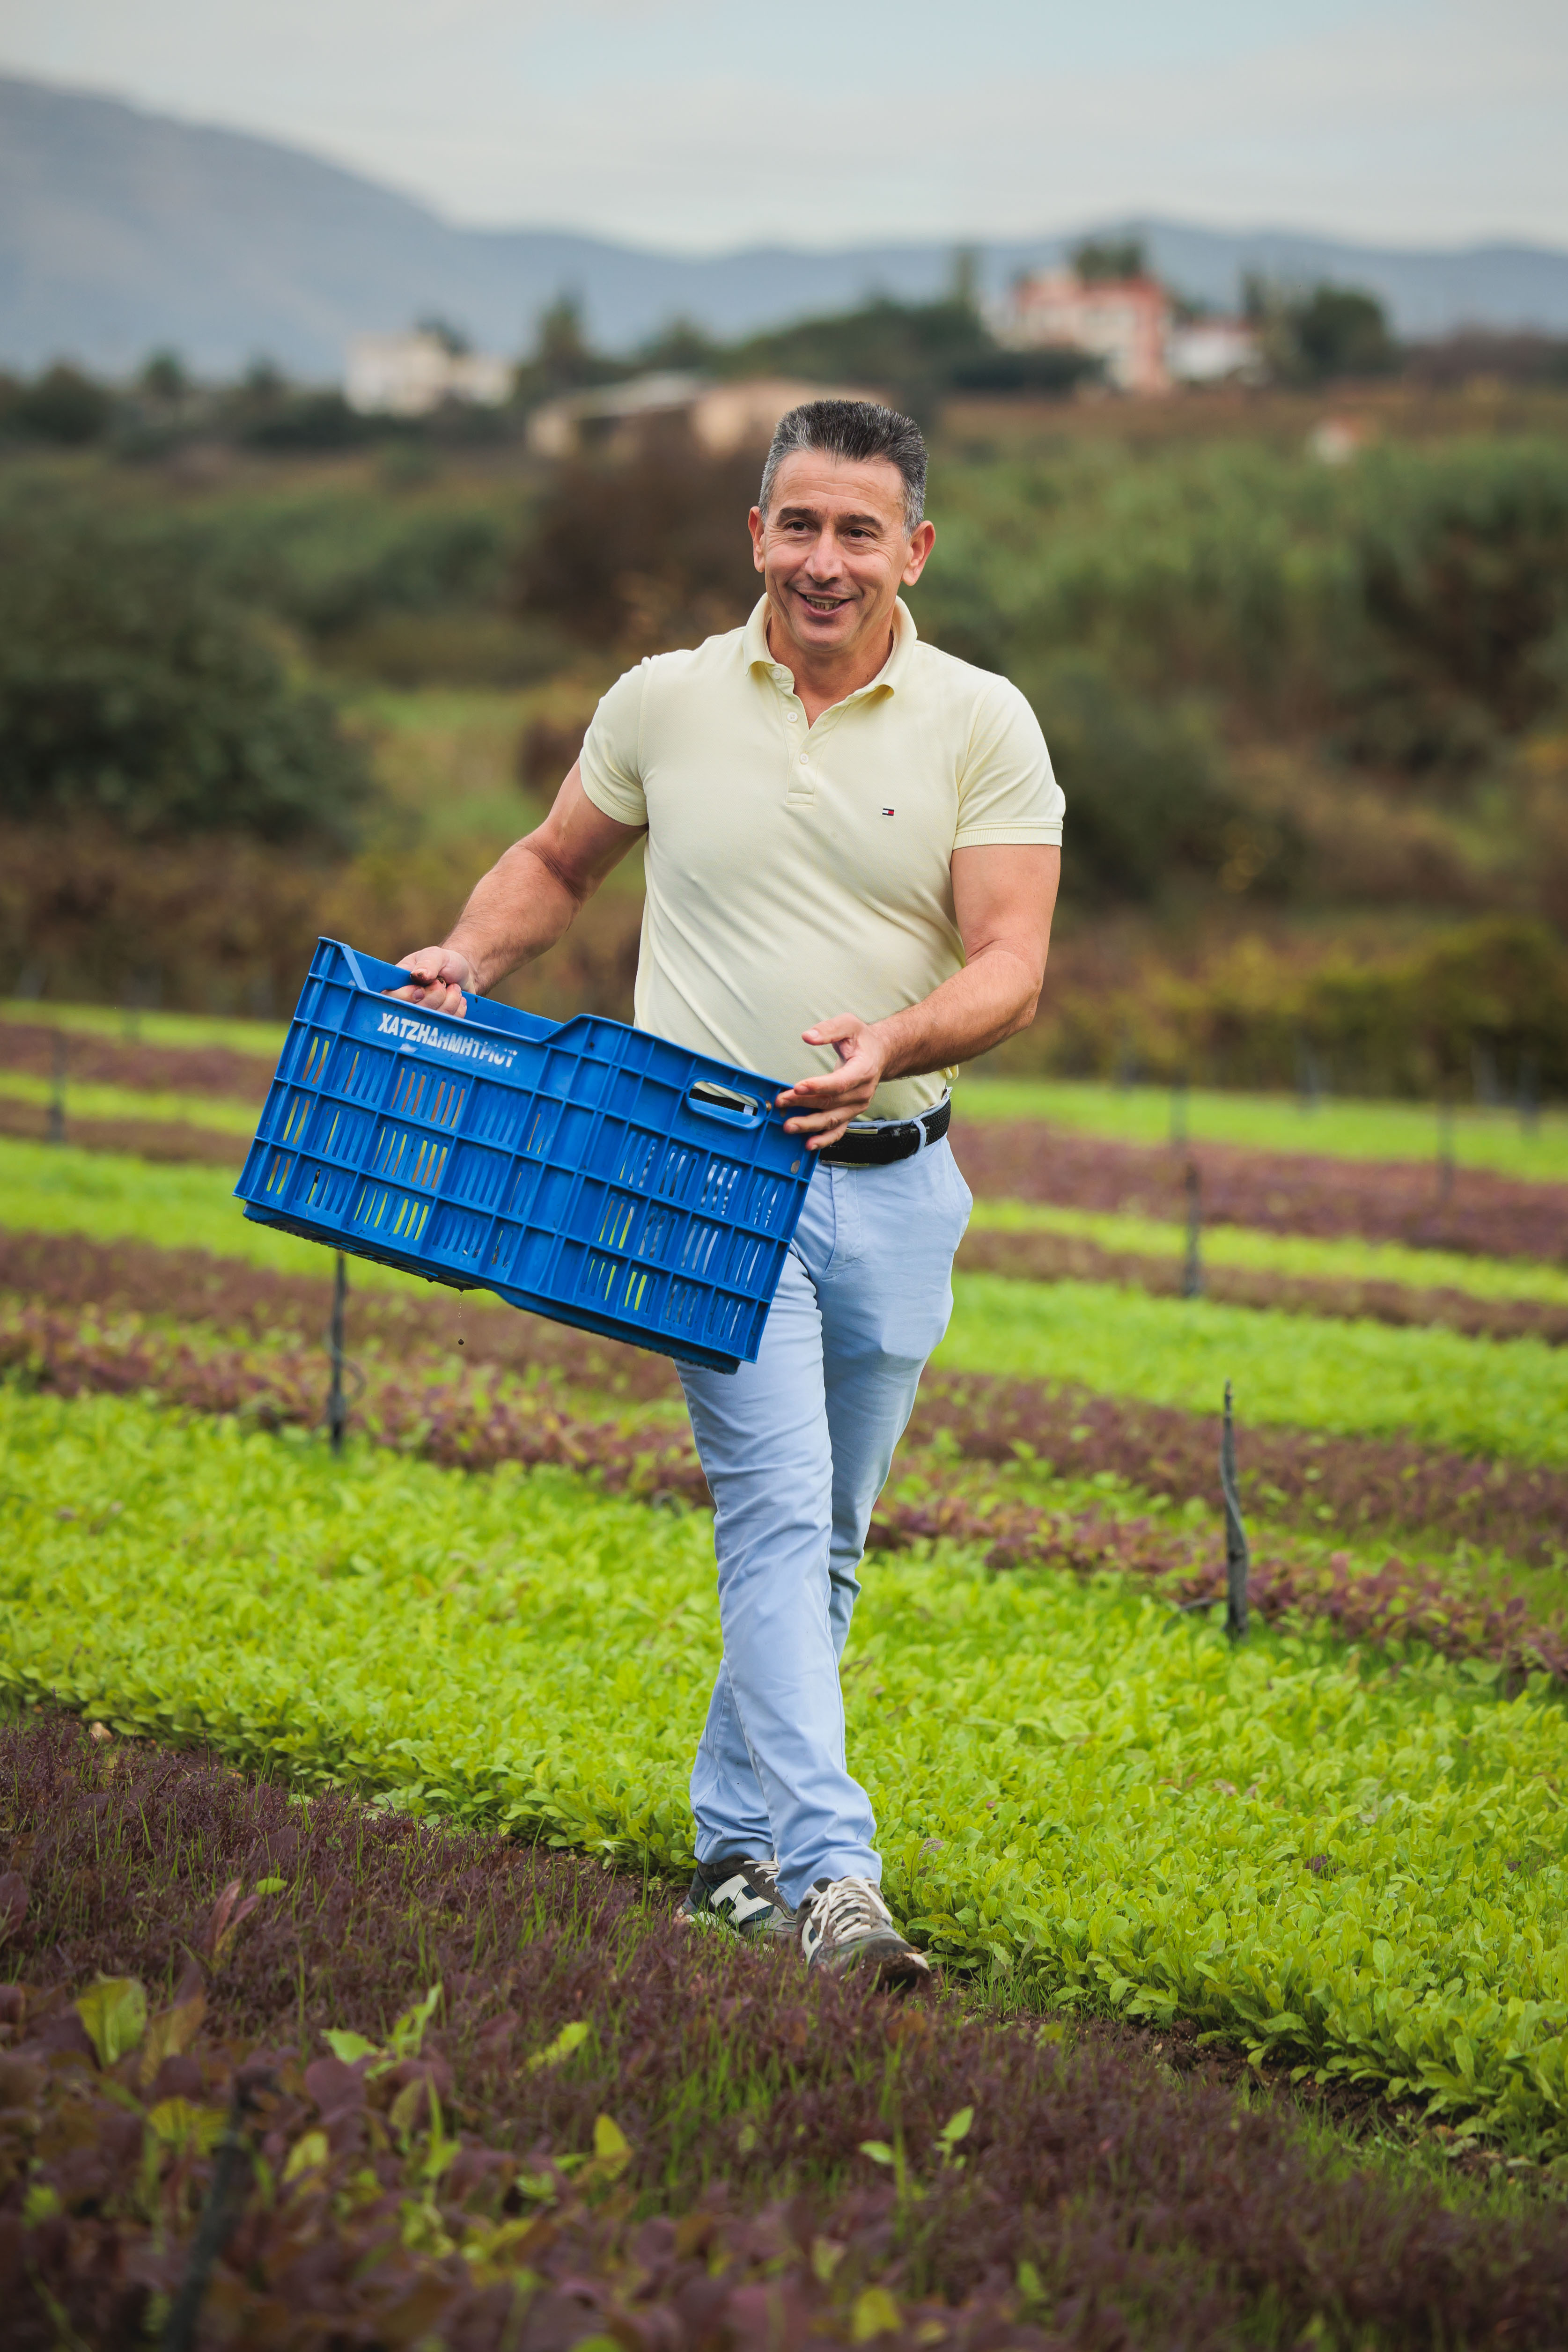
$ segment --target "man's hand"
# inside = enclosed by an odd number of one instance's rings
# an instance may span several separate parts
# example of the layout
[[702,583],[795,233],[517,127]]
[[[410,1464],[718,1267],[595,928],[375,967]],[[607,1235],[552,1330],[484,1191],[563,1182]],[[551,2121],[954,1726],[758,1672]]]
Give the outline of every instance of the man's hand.
[[463,1016],[467,1009],[465,992],[478,992],[474,971],[467,957],[452,948],[433,947],[402,957],[399,966],[411,973],[414,984],[388,992],[394,997],[432,1010]]
[[852,1120],[863,1116],[883,1077],[888,1050],[879,1024],[868,1024],[850,1014],[829,1019],[803,1033],[805,1044],[815,1045],[831,1045],[840,1057],[837,1070],[803,1080],[776,1097],[775,1107],[805,1114],[786,1120],[786,1132],[805,1135],[808,1150],[816,1151],[839,1140]]
[[814,1152],[837,1141],[853,1120],[864,1115],[883,1081],[935,1073],[983,1053],[1025,1026],[1035,1014],[1043,979],[1061,855],[1053,845],[975,845],[953,851],[952,868],[955,913],[965,955],[965,965],[920,1003],[870,1024],[848,1014],[825,1021],[803,1034],[808,1045],[832,1045],[840,1061],[837,1071],[803,1080],[776,1097],[776,1108],[801,1115],[786,1119],[786,1132],[804,1134]]

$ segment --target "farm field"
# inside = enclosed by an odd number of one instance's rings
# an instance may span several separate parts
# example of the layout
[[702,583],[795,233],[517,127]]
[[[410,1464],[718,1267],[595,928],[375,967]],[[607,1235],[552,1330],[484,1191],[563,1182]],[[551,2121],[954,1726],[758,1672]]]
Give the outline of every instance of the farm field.
[[[1564,400],[1544,384],[1438,383],[1415,352],[1386,380],[1120,399],[953,401],[931,450],[939,551],[913,601],[922,640],[1009,676],[1038,715],[1070,805],[1065,887],[1041,1016],[956,1087],[953,1145],[977,1204],[956,1265],[956,1309],[877,1505],[844,1682],[852,1744],[881,1816],[890,1892],[939,1976],[902,2003],[675,1917],[691,1838],[686,1770],[716,1653],[710,1501],[668,1360],[351,1260],[337,1452],[326,1434],[332,1255],[244,1221],[229,1191],[282,1037],[286,1009],[318,931],[392,950],[442,934],[474,876],[538,816],[616,674],[750,610],[756,579],[734,516],[755,485],[668,445],[543,466],[507,416],[370,427],[257,372],[243,387],[115,385],[99,440],[51,446],[33,428],[56,380],[0,384],[7,753],[0,1092],[0,2329],[11,2352],[808,2352],[820,2344],[961,2352],[1509,2352],[1568,2345],[1568,2019],[1563,1817],[1568,1732],[1568,888]],[[931,398],[957,310],[882,302],[719,360]],[[629,1013],[642,908],[631,857],[525,982],[540,1012]],[[1219,1401],[1233,1385],[1247,1634],[1228,1642]]]
[[[215,1162],[0,1137],[0,1694],[21,1713],[5,1745],[21,2045],[74,2050],[71,2096],[162,2118],[51,2273],[62,2309],[105,2245],[154,2263],[150,2178],[175,2239],[210,2183],[239,2039],[283,2053],[259,2098],[287,2192],[236,2242],[256,2279],[284,2282],[308,2238],[339,2243],[361,2316],[416,2308],[488,2345],[525,2302],[542,2347],[569,2291],[607,2342],[637,2340],[710,2275],[742,2339],[770,2293],[779,2343],[1100,2344],[1074,2295],[1092,2291],[1136,2341],[1200,2343],[1344,2341],[1543,2340],[1568,2319],[1559,2196],[1568,2171],[1568,1980],[1563,1974],[1568,1393],[1565,1259],[1531,1244],[1568,1217],[1568,1186],[1462,1170],[1443,1247],[1392,1219],[1360,1231],[1353,1156],[1346,1215],[1304,1223],[1205,1222],[1205,1297],[1182,1299],[1180,1192],[1117,1206],[983,1192],[955,1282],[956,1309],[879,1507],[845,1678],[850,1740],[879,1813],[890,1899],[942,1962],[946,1990],[894,2036],[874,1999],[669,1927],[670,1893],[690,1856],[685,1777],[718,1651],[708,1500],[668,1364],[356,1260],[350,1267],[351,1440],[335,1459],[321,1436],[330,1255],[245,1220],[229,1194],[246,1117],[234,1035],[81,1031],[130,1063],[69,1082],[70,1115],[141,1135],[206,1126]],[[1225,1642],[1215,1413],[1233,1380],[1253,1559],[1251,1635]],[[134,1801],[152,1826],[118,1844],[97,1920],[73,1853]],[[98,2043],[91,1970],[144,1988],[148,2023]],[[195,1979],[143,1891],[152,1886],[202,1969],[205,2021],[154,2065]],[[1002,1180],[1047,1137],[1013,1108],[990,1126]],[[1257,2223],[1200,2221],[1194,2183],[1205,2169]],[[398,1955],[328,1964],[329,1920]],[[50,1080],[12,1063],[0,1095],[37,1107]],[[58,2093],[42,2071],[31,2097],[47,2147]]]
[[[279,2306],[363,2337],[501,2347],[714,2341],[953,2347],[1126,2340],[1200,2347],[1342,2337],[1405,2347],[1549,2341],[1568,2295],[1557,2208],[1525,2187],[1533,2167],[1434,2158],[1373,2125],[1350,2141],[1262,2089],[1237,2097],[1190,2032],[1145,2033],[1073,2013],[988,2018],[949,1998],[896,2020],[863,1984],[821,1984],[714,1936],[680,1935],[636,1878],[510,1840],[420,1824],[329,1789],[309,1801],[204,1758],[110,1738],[47,1715],[0,1732],[7,1813],[34,1853],[27,1908],[12,1912],[11,2113],[35,2129],[27,2273],[8,2280],[11,2339],[26,2347],[129,2336],[184,2284],[184,2251],[221,2160],[213,2141],[236,2104],[265,2147],[272,2193],[249,2204],[212,2292],[279,2340]],[[102,2149],[89,2201],[79,2184],[84,2124]]]
[[1431,1105],[1394,1101],[1321,1100],[1310,1107],[1289,1095],[1237,1093],[1201,1087],[1184,1090],[1173,1099],[1171,1088],[1089,1081],[1011,1079],[969,1073],[954,1099],[959,1116],[975,1122],[1039,1121],[1091,1135],[1147,1146],[1166,1145],[1177,1119],[1182,1139],[1279,1152],[1377,1160],[1432,1160],[1447,1139],[1455,1163],[1535,1181],[1568,1181],[1568,1116],[1558,1110],[1537,1112],[1527,1124],[1513,1108],[1458,1106],[1444,1122]]
[[[1430,1106],[1396,1101],[1321,1100],[1308,1108],[1295,1097],[1198,1087],[1183,1090],[1181,1118],[1185,1137],[1268,1151],[1369,1160],[1431,1160],[1441,1142],[1438,1117]],[[959,1118],[978,1123],[1037,1122],[1142,1146],[1164,1145],[1171,1139],[1173,1096],[1170,1088],[1087,1081],[1007,1078],[968,1071],[954,1101]],[[5,1033],[41,1027],[132,1052],[142,1046],[175,1052],[211,1047],[254,1057],[258,1097],[287,1033],[281,1023],[0,998],[0,1062],[5,1057]],[[1512,1108],[1457,1106],[1447,1126],[1455,1163],[1537,1181],[1568,1181],[1568,1114],[1551,1108],[1536,1113],[1527,1128]]]
[[1069,1281],[1045,1284],[962,1273],[955,1281],[955,1313],[935,1365],[1008,1376],[1076,1381],[1091,1389],[1170,1405],[1218,1397],[1231,1376],[1252,1419],[1351,1433],[1390,1435],[1404,1430],[1423,1442],[1464,1451],[1550,1463],[1568,1462],[1568,1355],[1532,1337],[1492,1342],[1429,1328],[1395,1328],[1372,1320],[1347,1322],[1149,1296],[1132,1288]]
[[[881,1563],[868,1584],[846,1684],[851,1738],[879,1817],[890,1896],[951,1968],[988,1969],[1168,2025],[1177,2013],[1312,2071],[1422,2094],[1444,2118],[1500,2132],[1518,2153],[1568,2153],[1568,1989],[1558,1786],[1568,1769],[1568,1717],[1547,1692],[1500,1696],[1496,1668],[1402,1657],[1395,1672],[1296,1636],[1263,1634],[1244,1651],[1113,1583],[994,1574],[942,1547],[926,1558]],[[342,1783],[419,1814],[525,1832],[672,1873],[690,1865],[683,1787],[717,1659],[706,1519],[651,1513],[544,1470],[473,1480],[374,1453],[336,1464],[319,1451],[113,1399],[75,1403],[7,1396],[5,1433],[16,1565],[3,1575],[5,1675],[14,1697],[55,1696],[128,1734],[209,1742],[252,1768],[279,1758],[300,1786]]]
[[[1521,1258],[1500,1260],[1388,1243],[1278,1234],[1233,1224],[1216,1224],[1201,1229],[1200,1255],[1205,1270],[1223,1268],[1319,1280],[1387,1285],[1422,1292],[1451,1288],[1480,1298],[1568,1304],[1568,1265]],[[984,1234],[1006,1237],[1037,1234],[1088,1241],[1110,1255],[1181,1261],[1188,1236],[1184,1223],[1151,1216],[1056,1207],[1041,1202],[977,1198],[970,1223],[970,1239]]]

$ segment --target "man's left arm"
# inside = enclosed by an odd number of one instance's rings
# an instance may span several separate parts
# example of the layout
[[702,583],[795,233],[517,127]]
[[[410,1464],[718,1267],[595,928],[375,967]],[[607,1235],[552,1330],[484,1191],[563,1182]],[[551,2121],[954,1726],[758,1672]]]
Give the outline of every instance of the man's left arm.
[[965,952],[966,965],[920,1003],[874,1024],[847,1014],[830,1019],[804,1033],[806,1044],[833,1045],[840,1057],[837,1070],[802,1081],[777,1097],[778,1107],[796,1114],[786,1121],[788,1131],[805,1135],[809,1150],[819,1150],[838,1140],[851,1121],[864,1115],[879,1086],[889,1079],[921,1075],[973,1058],[1028,1024],[1035,1015],[1043,982],[1060,869],[1060,848],[1040,843],[1005,843],[956,848],[951,859],[955,918]]

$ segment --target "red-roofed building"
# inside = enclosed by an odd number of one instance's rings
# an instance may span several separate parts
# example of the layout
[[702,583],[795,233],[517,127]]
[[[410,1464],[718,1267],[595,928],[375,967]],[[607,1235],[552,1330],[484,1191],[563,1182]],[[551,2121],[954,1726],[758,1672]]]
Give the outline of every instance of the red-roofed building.
[[1143,394],[1164,393],[1172,386],[1166,350],[1173,319],[1172,299],[1158,280],[1147,275],[1118,278],[1083,278],[1072,270],[1055,270],[1019,278],[993,312],[991,324],[998,341],[1012,349],[1058,347],[1090,352],[1103,361],[1107,381],[1124,391]]

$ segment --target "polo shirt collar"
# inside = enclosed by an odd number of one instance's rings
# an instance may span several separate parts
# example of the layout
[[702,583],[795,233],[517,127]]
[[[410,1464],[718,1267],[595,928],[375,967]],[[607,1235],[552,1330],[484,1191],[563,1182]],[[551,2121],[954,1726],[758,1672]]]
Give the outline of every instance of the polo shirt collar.
[[[902,598],[895,602],[893,615],[893,644],[888,659],[876,677],[845,699],[851,702],[882,688],[896,692],[905,680],[918,635],[915,620]],[[742,657],[748,670],[761,666],[781,685],[793,677],[787,667],[776,661],[770,651],[766,631],[768,600],[764,593],[752,612],[742,635]]]

